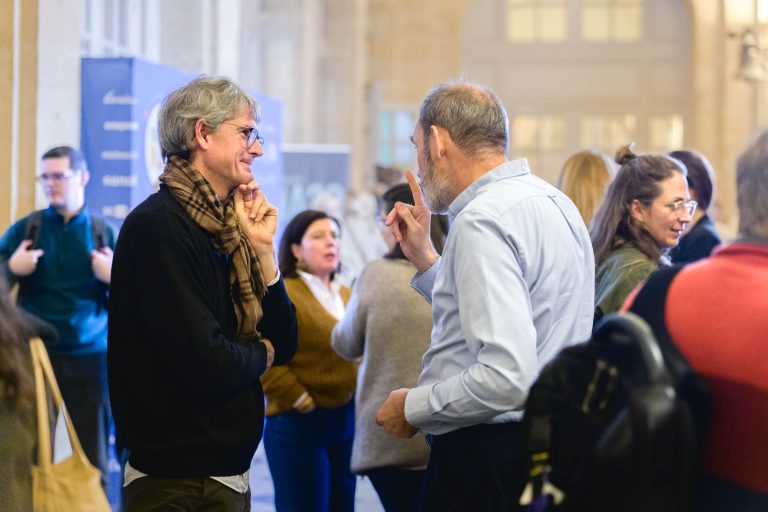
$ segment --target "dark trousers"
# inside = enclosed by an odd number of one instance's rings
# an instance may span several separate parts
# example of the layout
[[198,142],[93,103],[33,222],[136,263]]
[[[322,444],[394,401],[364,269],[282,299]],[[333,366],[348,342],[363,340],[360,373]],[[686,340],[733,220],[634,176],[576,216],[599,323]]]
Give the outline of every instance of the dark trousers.
[[525,473],[522,462],[520,424],[515,422],[500,424],[481,424],[460,429],[443,435],[431,436],[431,455],[425,477],[423,510],[439,512],[454,511],[504,511],[517,510],[519,497],[525,484]]
[[425,470],[410,470],[394,467],[382,467],[368,470],[365,474],[370,480],[379,497],[386,512],[418,512],[420,507]]
[[350,512],[354,511],[355,477],[349,470],[354,429],[354,407],[351,402],[343,407],[328,409],[318,408],[307,414],[289,412],[267,417],[264,436],[265,451],[275,490],[275,507],[277,512]]
[[108,393],[106,352],[82,356],[68,356],[50,355],[52,366],[67,409],[72,420],[80,442],[89,461],[102,472],[102,483],[104,487],[109,471],[109,435],[112,419]]
[[124,499],[123,512],[246,512],[250,511],[251,494],[249,489],[245,494],[241,494],[234,490],[210,478],[166,478],[147,476],[132,481],[124,490]]

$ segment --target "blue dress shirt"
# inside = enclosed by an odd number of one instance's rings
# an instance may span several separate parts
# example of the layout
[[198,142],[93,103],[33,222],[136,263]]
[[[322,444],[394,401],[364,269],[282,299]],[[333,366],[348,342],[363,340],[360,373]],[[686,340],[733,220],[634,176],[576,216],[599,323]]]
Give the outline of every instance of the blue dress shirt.
[[527,394],[540,369],[564,347],[589,339],[594,309],[594,256],[588,232],[576,207],[565,195],[544,181],[531,175],[525,158],[504,163],[488,172],[461,193],[450,206],[451,227],[441,259],[425,272],[414,276],[411,284],[433,304],[433,326],[431,344],[424,356],[418,386],[410,390],[406,398],[405,413],[408,422],[426,432],[437,435],[479,423],[502,423],[521,419]]

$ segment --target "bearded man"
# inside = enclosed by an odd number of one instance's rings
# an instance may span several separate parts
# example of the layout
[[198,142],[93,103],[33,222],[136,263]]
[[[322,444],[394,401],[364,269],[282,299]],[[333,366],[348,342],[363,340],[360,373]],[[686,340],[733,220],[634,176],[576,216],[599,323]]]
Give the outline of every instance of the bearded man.
[[[590,337],[594,304],[594,257],[587,230],[574,204],[556,188],[532,175],[525,159],[507,161],[508,119],[500,100],[487,87],[456,81],[436,87],[424,99],[412,138],[419,159],[418,182],[411,172],[407,173],[416,205],[397,204],[386,220],[407,257],[418,267],[411,284],[433,305],[432,341],[423,359],[421,375],[416,388],[394,390],[378,412],[377,421],[389,432],[402,437],[412,437],[418,429],[426,432],[431,451],[425,482],[423,509],[433,511],[462,510],[513,511],[525,482],[520,447],[520,423],[527,394],[540,369],[564,347]],[[452,225],[440,259],[429,239],[430,213],[447,213]]]

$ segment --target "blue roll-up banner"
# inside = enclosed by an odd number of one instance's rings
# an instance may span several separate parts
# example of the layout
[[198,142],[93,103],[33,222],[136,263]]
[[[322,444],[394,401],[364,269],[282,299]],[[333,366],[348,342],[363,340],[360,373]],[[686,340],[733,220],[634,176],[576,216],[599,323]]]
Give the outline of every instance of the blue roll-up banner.
[[[91,210],[100,213],[116,226],[120,226],[130,210],[157,189],[159,176],[164,168],[157,138],[157,119],[160,103],[172,91],[190,81],[195,76],[179,70],[133,58],[83,58],[82,63],[82,93],[81,146],[89,166],[91,179],[86,191],[86,201]],[[265,140],[265,155],[253,162],[254,175],[269,201],[280,208],[282,201],[283,158],[281,151],[282,135],[282,106],[279,101],[249,91],[259,103],[261,112],[258,128]]]

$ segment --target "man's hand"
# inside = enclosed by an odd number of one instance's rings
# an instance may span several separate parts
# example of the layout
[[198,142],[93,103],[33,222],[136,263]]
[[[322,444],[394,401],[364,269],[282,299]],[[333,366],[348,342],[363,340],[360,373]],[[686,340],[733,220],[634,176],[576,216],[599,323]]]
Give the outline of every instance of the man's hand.
[[11,272],[17,276],[22,277],[30,275],[35,271],[38,260],[45,252],[41,249],[28,249],[34,241],[28,239],[21,242],[8,261],[8,265]]
[[277,273],[277,267],[275,263],[273,240],[277,227],[278,213],[277,208],[270,204],[254,180],[245,185],[239,185],[234,194],[234,205],[236,214],[243,233],[247,236],[258,257],[264,273],[264,278],[268,283]]
[[277,208],[270,204],[254,180],[246,185],[239,185],[235,192],[234,199],[235,210],[242,229],[257,252],[266,248],[270,251],[272,250],[274,236],[277,226],[278,215]]
[[401,438],[412,438],[419,430],[408,423],[405,417],[405,401],[409,388],[402,388],[392,391],[377,413],[376,418],[377,424],[382,427],[389,433]]
[[111,269],[113,257],[113,251],[108,247],[103,247],[99,249],[91,251],[91,266],[95,277],[100,281],[106,284],[109,284],[111,280]]
[[264,371],[265,372],[271,367],[274,361],[275,350],[271,342],[267,339],[261,339],[261,343],[265,345],[267,350],[266,367]]
[[430,237],[430,228],[431,214],[423,200],[420,188],[412,171],[408,170],[406,176],[414,198],[414,205],[412,206],[398,201],[387,217],[386,223],[406,256],[416,267],[419,272],[423,272],[430,268],[438,258],[437,254],[432,245]]

